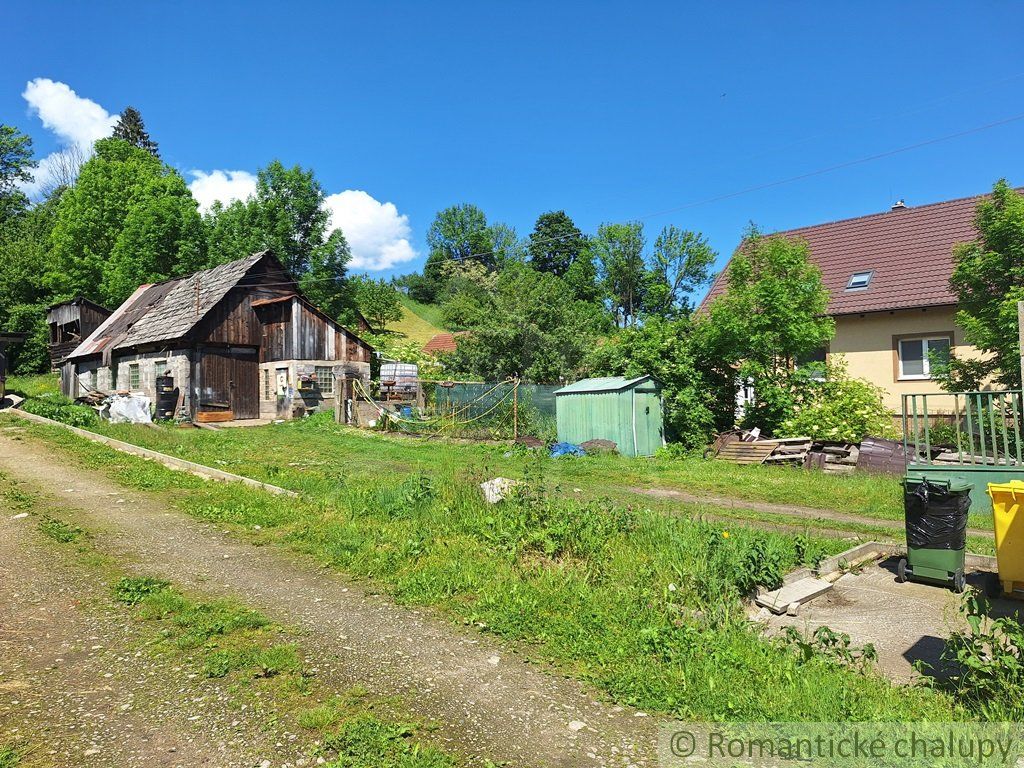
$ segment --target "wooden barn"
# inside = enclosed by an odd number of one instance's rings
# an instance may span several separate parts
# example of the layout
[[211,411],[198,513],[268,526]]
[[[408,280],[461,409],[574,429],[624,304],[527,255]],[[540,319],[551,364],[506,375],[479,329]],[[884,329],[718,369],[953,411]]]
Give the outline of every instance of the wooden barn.
[[50,306],[47,313],[47,321],[49,328],[49,353],[52,370],[58,370],[65,358],[73,351],[112,314],[111,310],[82,297]]
[[334,407],[336,380],[345,377],[369,380],[372,347],[311,304],[275,256],[269,250],[185,277],[142,286],[68,356],[61,370],[62,392],[72,398],[91,392],[131,391],[156,398],[156,378],[169,375],[180,394],[175,410],[201,422],[264,418],[288,418],[314,410]]

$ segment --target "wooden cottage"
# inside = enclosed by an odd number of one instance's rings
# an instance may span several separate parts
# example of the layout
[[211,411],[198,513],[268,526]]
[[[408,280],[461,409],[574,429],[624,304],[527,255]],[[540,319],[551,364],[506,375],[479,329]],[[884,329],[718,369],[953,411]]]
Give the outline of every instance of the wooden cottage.
[[180,393],[177,409],[198,421],[264,418],[289,418],[301,412],[334,407],[335,381],[341,377],[369,379],[372,347],[311,304],[272,252],[266,251],[189,276],[142,286],[69,355],[61,370],[62,392],[72,398],[90,391],[130,391],[156,398],[156,377],[169,374]]
[[64,359],[98,328],[112,313],[110,310],[82,297],[50,306],[47,313],[47,321],[49,328],[49,353],[52,370],[58,370]]

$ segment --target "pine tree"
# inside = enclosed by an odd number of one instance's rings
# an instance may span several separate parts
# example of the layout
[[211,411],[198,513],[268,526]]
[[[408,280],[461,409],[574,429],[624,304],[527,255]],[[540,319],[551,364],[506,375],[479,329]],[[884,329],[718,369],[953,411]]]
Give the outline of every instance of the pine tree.
[[113,132],[113,137],[122,140],[147,151],[159,158],[157,143],[151,139],[145,128],[141,113],[131,105],[123,110]]

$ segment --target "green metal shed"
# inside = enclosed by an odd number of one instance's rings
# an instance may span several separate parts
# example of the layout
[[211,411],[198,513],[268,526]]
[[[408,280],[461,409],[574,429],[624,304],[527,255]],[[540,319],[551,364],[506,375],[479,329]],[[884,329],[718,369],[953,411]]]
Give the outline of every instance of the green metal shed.
[[627,456],[650,456],[664,444],[662,414],[661,383],[649,375],[636,378],[612,377],[593,378],[581,380],[555,391],[558,441],[577,444],[594,439],[603,439],[615,442],[620,453]]

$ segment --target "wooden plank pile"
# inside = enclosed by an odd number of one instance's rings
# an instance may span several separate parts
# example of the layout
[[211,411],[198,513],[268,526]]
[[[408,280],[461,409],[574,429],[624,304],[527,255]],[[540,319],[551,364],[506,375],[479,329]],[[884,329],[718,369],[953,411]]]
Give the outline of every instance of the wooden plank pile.
[[745,431],[736,431],[720,434],[705,454],[714,458],[738,464],[768,464],[800,466],[810,469],[818,469],[833,473],[848,473],[854,471],[859,457],[859,445],[846,443],[814,441],[809,437],[799,437],[768,439],[762,438],[757,430]]

